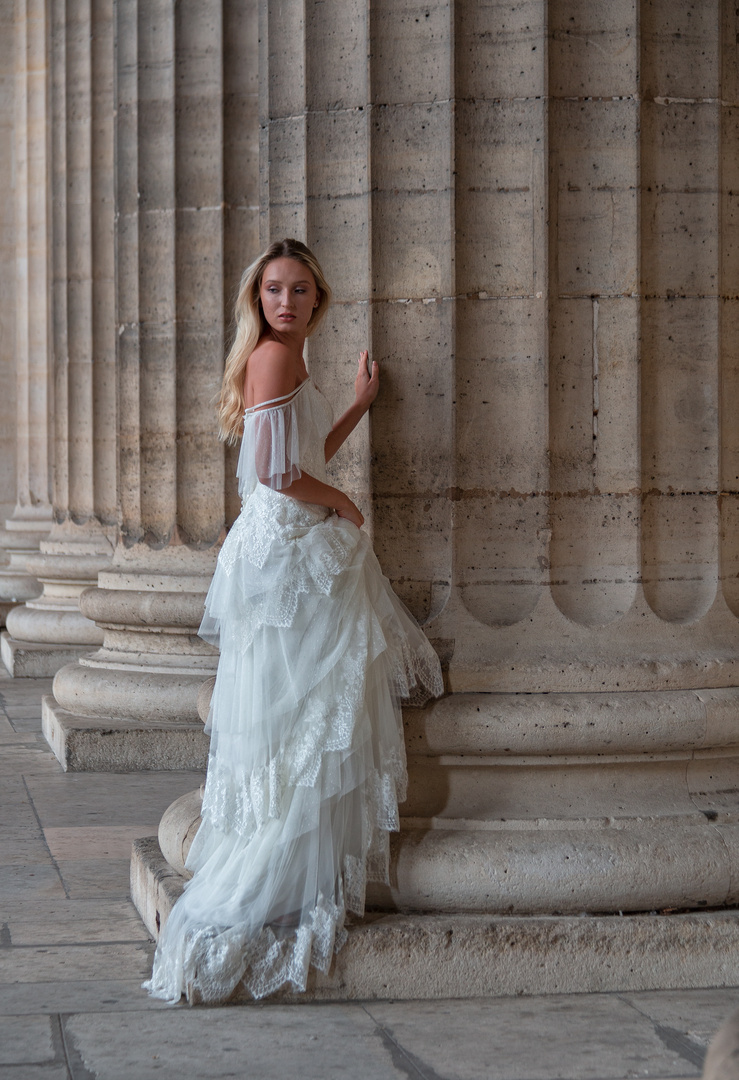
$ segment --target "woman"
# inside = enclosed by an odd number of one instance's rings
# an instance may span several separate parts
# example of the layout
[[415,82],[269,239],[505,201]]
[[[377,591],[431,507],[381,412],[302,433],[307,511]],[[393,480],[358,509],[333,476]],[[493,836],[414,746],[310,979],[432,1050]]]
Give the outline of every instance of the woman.
[[240,981],[258,999],[287,984],[304,991],[310,964],[325,972],[346,938],[345,913],[363,914],[366,880],[387,881],[388,831],[398,828],[398,801],[404,798],[406,776],[400,699],[424,700],[443,691],[439,662],[429,643],[384,578],[362,527],[363,515],[348,496],[327,482],[325,465],[369,408],[379,389],[378,365],[360,354],[353,405],[333,424],[331,406],[310,379],[303,358],[304,341],[325,314],[331,293],[314,255],[297,240],[276,242],[244,272],[236,305],[237,336],[227,359],[219,407],[222,438],[233,443],[243,431],[238,471],[243,507],[220,552],[199,635],[221,647],[208,725],[211,744],[201,823],[186,863],[194,875],[172,912],[159,942],[148,990],[159,998],[211,1002],[226,1000]]

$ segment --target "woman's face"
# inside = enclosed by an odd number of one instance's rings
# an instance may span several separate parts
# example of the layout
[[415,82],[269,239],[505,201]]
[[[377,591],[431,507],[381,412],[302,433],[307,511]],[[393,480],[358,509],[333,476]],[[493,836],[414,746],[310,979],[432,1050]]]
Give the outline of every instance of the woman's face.
[[319,301],[319,293],[312,272],[298,260],[282,257],[269,262],[265,268],[260,289],[260,297],[265,319],[271,328],[281,334],[297,334],[304,336],[310,319]]

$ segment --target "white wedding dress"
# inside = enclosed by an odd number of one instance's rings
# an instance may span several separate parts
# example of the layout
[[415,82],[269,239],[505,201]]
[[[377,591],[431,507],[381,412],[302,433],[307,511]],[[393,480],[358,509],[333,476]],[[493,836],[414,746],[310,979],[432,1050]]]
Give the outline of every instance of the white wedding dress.
[[211,741],[201,823],[186,862],[193,875],[172,911],[157,947],[151,979],[144,985],[156,998],[225,1001],[240,981],[256,999],[269,995],[285,984],[304,991],[310,964],[324,973],[346,937],[345,913],[363,914],[366,881],[388,881],[388,831],[398,829],[398,804],[405,796],[406,772],[400,700],[420,701],[443,692],[439,662],[427,639],[383,576],[365,532],[321,506],[299,501],[279,491],[303,471],[325,481],[324,443],[332,425],[332,407],[309,379],[291,394],[246,412],[238,469],[243,510],[223,542],[199,634],[221,648],[208,725]]

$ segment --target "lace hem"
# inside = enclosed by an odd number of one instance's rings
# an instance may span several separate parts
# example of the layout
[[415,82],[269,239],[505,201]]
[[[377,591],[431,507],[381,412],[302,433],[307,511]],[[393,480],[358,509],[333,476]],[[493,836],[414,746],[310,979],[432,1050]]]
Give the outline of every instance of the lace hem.
[[151,979],[142,984],[151,996],[176,1003],[184,992],[190,1003],[214,1004],[228,999],[241,982],[255,1000],[267,997],[289,983],[298,992],[305,991],[310,966],[324,973],[328,972],[333,954],[340,950],[348,936],[344,926],[346,909],[343,903],[337,904],[319,894],[314,909],[289,936],[277,936],[272,926],[265,926],[255,938],[243,927],[237,926],[224,929],[214,926],[200,927],[187,931],[181,957],[167,959],[158,953]]

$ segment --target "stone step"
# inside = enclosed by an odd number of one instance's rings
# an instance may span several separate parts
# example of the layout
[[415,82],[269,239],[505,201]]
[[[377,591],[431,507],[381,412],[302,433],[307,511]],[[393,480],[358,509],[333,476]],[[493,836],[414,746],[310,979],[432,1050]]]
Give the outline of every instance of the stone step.
[[205,770],[207,760],[209,741],[200,722],[175,724],[162,722],[147,724],[141,721],[77,715],[60,707],[53,696],[45,695],[42,700],[42,726],[43,734],[65,771],[130,772],[156,770]]
[[[401,1000],[711,988],[739,985],[739,910],[725,909],[698,913],[602,915],[593,916],[417,915],[369,913],[365,919],[349,927],[349,937],[326,976],[312,970],[305,995],[284,991],[269,1000]],[[132,899],[152,935],[157,939],[186,881],[165,861],[156,836],[134,840],[131,870]],[[230,1002],[251,1000],[237,990]]]

